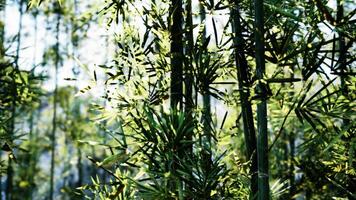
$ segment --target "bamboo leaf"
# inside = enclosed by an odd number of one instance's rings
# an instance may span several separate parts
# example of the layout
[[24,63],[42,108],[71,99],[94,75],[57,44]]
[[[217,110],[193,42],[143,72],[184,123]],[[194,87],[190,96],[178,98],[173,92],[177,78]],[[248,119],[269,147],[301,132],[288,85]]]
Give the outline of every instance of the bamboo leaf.
[[331,84],[336,80],[336,77],[330,81],[319,90],[306,101],[303,105],[304,106],[309,105],[310,102],[323,91]]
[[129,157],[124,151],[123,153],[117,154],[112,155],[106,158],[101,162],[100,161],[99,166],[110,167],[117,163],[123,163],[127,161]]

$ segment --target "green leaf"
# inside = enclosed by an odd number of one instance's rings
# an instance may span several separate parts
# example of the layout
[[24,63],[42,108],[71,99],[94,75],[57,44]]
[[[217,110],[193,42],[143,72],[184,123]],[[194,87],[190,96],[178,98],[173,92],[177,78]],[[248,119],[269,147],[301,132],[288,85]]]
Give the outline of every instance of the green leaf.
[[122,163],[128,160],[129,156],[124,152],[120,154],[115,154],[108,157],[103,160],[99,165],[99,166],[103,166],[108,167],[120,162],[121,163]]
[[295,20],[299,22],[301,21],[301,18],[287,11],[275,6],[265,2],[263,4],[269,8],[273,11],[274,11],[282,15],[290,18]]

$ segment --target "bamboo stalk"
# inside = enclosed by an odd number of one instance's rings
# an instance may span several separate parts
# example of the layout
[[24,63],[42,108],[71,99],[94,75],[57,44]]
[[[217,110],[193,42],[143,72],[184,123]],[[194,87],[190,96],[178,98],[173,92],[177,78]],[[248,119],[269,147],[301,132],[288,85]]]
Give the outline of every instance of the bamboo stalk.
[[265,71],[264,46],[264,29],[263,0],[254,0],[255,24],[255,40],[256,50],[255,54],[256,66],[256,77],[258,81],[257,89],[257,93],[260,93],[261,100],[257,107],[257,128],[258,132],[257,139],[257,148],[258,170],[258,200],[265,200],[269,199],[269,184],[268,161],[268,146],[267,123],[267,106],[266,97],[267,99],[266,85],[263,81]]
[[[170,52],[171,54],[171,96],[170,103],[171,109],[176,111],[182,109],[183,85],[183,28],[182,30],[183,17],[182,0],[172,0],[170,7],[170,14],[169,16],[172,20],[172,25],[170,26],[171,46]],[[182,189],[182,184],[173,177],[169,182],[169,188],[174,194]],[[178,167],[177,157],[173,156],[172,164],[171,173],[176,174],[176,171]],[[174,149],[179,149],[179,144],[175,144],[178,145],[172,148]],[[180,152],[177,152],[177,156],[181,157]]]
[[[210,83],[206,82],[207,83],[202,83],[204,84],[203,91],[203,124],[204,136],[206,140],[203,142],[207,142],[208,144],[208,151],[211,151],[211,126],[210,128],[211,122],[211,100],[209,92]],[[204,22],[206,18],[206,14],[204,6],[200,3],[200,12],[201,22],[204,23],[206,22]],[[206,40],[206,29],[204,26],[204,30],[202,34],[202,44],[204,44]],[[203,67],[210,67],[208,66],[200,66]],[[207,63],[208,65],[210,64],[208,63]]]
[[290,150],[289,155],[289,187],[290,185],[289,194],[289,198],[291,198],[295,195],[296,189],[295,181],[294,166],[295,148],[295,135],[292,131],[289,136],[289,146]]
[[52,141],[51,148],[51,158],[50,179],[50,199],[53,200],[54,196],[54,180],[55,160],[55,153],[56,137],[56,133],[57,123],[56,125],[57,119],[57,111],[58,91],[58,78],[59,58],[59,45],[60,41],[59,40],[60,28],[60,24],[61,16],[60,9],[58,5],[55,6],[55,7],[57,14],[56,35],[56,41],[55,50],[56,54],[55,61],[55,86],[53,100],[53,117],[52,122],[51,143]]
[[192,74],[193,67],[192,64],[192,51],[194,47],[193,34],[193,29],[192,8],[192,0],[187,0],[186,7],[187,14],[186,21],[186,37],[187,43],[186,50],[186,54],[189,59],[186,59],[185,68],[185,95],[186,103],[185,101],[186,107],[186,113],[191,114],[194,105],[192,96],[193,94],[193,87],[192,87],[194,80]]
[[257,197],[258,187],[257,165],[256,142],[256,134],[255,132],[253,115],[251,101],[249,100],[250,96],[249,88],[251,88],[251,81],[249,76],[249,72],[250,68],[248,65],[246,57],[243,51],[245,45],[244,40],[242,34],[242,28],[240,18],[241,16],[239,8],[239,1],[235,0],[235,4],[233,8],[231,13],[233,20],[233,32],[235,35],[233,41],[236,48],[234,52],[238,79],[241,107],[243,123],[244,136],[246,145],[246,154],[248,159],[251,159],[251,165],[250,169],[251,177],[251,196],[253,200]]
[[[194,82],[193,71],[193,50],[194,46],[193,29],[192,5],[192,0],[187,0],[186,5],[186,9],[187,15],[185,28],[187,45],[186,46],[186,57],[184,65],[185,69],[185,77],[184,81],[185,85],[185,114],[188,121],[192,121],[193,119],[194,106],[193,93],[193,86]],[[193,144],[189,144],[187,152],[184,148],[181,154],[189,159],[191,159],[193,155]],[[186,141],[193,141],[193,137],[194,132],[192,130],[187,136]],[[191,187],[183,186],[188,193],[192,192]]]
[[[345,35],[342,30],[340,31],[338,31],[339,37],[339,61],[340,65],[339,68],[341,73],[340,75],[342,91],[343,95],[348,96],[348,90],[346,82],[347,80],[347,76],[344,75],[344,73],[347,73],[346,56],[347,51],[345,43]],[[336,22],[338,26],[340,22],[341,24],[344,17],[344,11],[343,4],[341,0],[337,0],[337,17]]]
[[176,109],[178,104],[181,109],[182,105],[182,100],[183,92],[182,94],[183,82],[183,39],[182,41],[183,36],[183,32],[182,27],[183,20],[182,0],[173,0],[170,9],[170,17],[172,17],[172,23],[170,31],[171,37],[171,108]]

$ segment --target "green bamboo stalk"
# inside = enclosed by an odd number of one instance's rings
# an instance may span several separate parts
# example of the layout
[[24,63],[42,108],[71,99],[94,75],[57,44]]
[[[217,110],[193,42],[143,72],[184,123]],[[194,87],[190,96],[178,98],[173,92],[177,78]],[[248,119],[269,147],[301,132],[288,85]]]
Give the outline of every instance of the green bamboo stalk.
[[182,107],[183,87],[183,39],[182,41],[183,36],[183,32],[182,27],[183,19],[182,0],[172,0],[170,8],[170,16],[173,22],[170,29],[171,39],[171,108],[176,109],[178,104],[180,108]]
[[260,97],[260,101],[257,106],[257,128],[258,132],[257,139],[257,148],[258,170],[258,200],[265,200],[269,199],[269,184],[268,161],[268,146],[267,123],[267,104],[266,100],[267,96],[266,85],[263,80],[265,71],[264,46],[264,33],[263,4],[263,0],[254,0],[255,24],[255,40],[256,50],[255,54],[256,64],[256,77],[258,81],[257,92]]
[[55,160],[55,152],[56,138],[57,118],[57,112],[58,92],[58,78],[59,58],[59,46],[60,40],[59,42],[60,26],[61,16],[60,9],[59,5],[56,4],[55,8],[57,16],[56,33],[56,41],[55,50],[56,54],[55,59],[55,87],[53,97],[53,117],[52,122],[51,143],[52,141],[51,148],[51,158],[50,179],[50,199],[53,200],[54,196],[53,197],[54,191],[54,180]]
[[251,81],[249,76],[249,72],[250,68],[248,65],[246,57],[243,51],[245,46],[244,41],[242,34],[241,17],[239,6],[239,1],[235,0],[235,4],[231,12],[231,16],[233,20],[233,32],[235,35],[233,40],[235,48],[235,60],[236,64],[240,97],[243,125],[244,135],[246,146],[246,154],[248,159],[251,159],[251,165],[250,169],[251,173],[251,187],[250,185],[252,195],[251,196],[253,200],[257,197],[258,187],[257,165],[256,142],[256,134],[255,132],[253,115],[251,101],[249,100],[250,96],[249,88],[251,88]]
[[[186,5],[186,10],[187,14],[186,21],[186,39],[187,43],[186,48],[186,57],[184,66],[185,68],[185,102],[185,114],[188,120],[189,121],[193,120],[194,103],[193,98],[193,87],[194,81],[193,72],[193,64],[192,66],[193,58],[192,51],[194,47],[193,30],[192,6],[192,2],[191,0],[187,0]],[[193,145],[191,144],[188,148],[188,154],[191,156],[193,152]],[[189,141],[193,141],[193,132],[192,132],[185,138]]]
[[[206,82],[205,84],[204,82],[203,93],[203,126],[204,136],[206,139],[207,140],[203,142],[207,142],[208,148],[207,150],[210,151],[211,147],[211,126],[210,128],[211,122],[211,118],[212,120],[211,113],[211,101],[209,91],[210,83]],[[204,6],[200,3],[200,15],[201,21],[203,24],[206,18],[206,14]],[[206,29],[204,26],[204,30],[202,34],[202,43],[204,44],[206,40]],[[208,66],[200,66],[203,67],[210,67]]]
[[37,60],[36,62],[37,49],[37,45],[38,29],[38,10],[36,10],[33,12],[34,24],[34,38],[33,45],[34,43],[33,54],[32,63],[33,67],[36,67],[36,64]]
[[[30,176],[28,181],[30,185],[28,189],[27,188],[28,193],[27,198],[31,200],[33,199],[34,183],[35,171],[36,165],[37,149],[32,146],[33,143],[35,138],[33,133],[34,125],[34,115],[36,114],[37,108],[31,112],[30,116],[29,135],[29,139],[31,144],[31,148],[29,158],[29,166]],[[38,12],[36,9],[33,14],[34,20],[34,39],[33,43],[34,49],[33,55],[32,62],[33,67],[36,67],[36,54],[37,44],[38,24],[38,20],[37,15],[38,17]]]
[[6,196],[6,200],[11,200],[12,198],[12,189],[13,177],[12,179],[13,174],[12,163],[12,159],[8,158],[7,176],[6,183],[6,190],[5,192]]
[[[82,152],[80,147],[77,147],[77,166],[76,166],[78,170],[78,179],[76,185],[78,187],[82,186],[83,182],[83,171],[82,156]],[[77,57],[78,41],[74,41],[74,36],[78,30],[78,26],[74,19],[71,21],[72,25],[72,29],[71,36],[72,36],[71,40],[73,49],[72,52],[72,57]],[[74,0],[73,5],[73,13],[76,17],[79,13],[78,12],[78,0]],[[106,41],[105,39],[106,45],[105,54],[105,58],[108,58],[108,37],[106,37]],[[79,106],[76,105],[76,113],[80,115],[80,111]],[[104,183],[106,180],[106,173],[103,173],[103,177]],[[80,138],[82,134],[81,132],[79,133],[73,133],[79,135]],[[106,126],[106,121],[104,121],[104,126]],[[105,92],[107,89],[106,84],[105,86]],[[75,63],[73,63],[73,68],[75,65]],[[107,138],[105,134],[105,136],[105,141]],[[77,87],[75,90],[76,90],[77,93]],[[82,197],[79,198],[82,199]]]
[[16,54],[15,63],[16,68],[18,68],[18,63],[20,51],[21,45],[21,35],[22,37],[21,33],[23,24],[23,12],[24,14],[23,8],[24,2],[25,4],[24,0],[20,0],[19,5],[19,13],[20,15],[18,27],[17,40]]
[[30,152],[27,163],[28,167],[28,172],[26,178],[29,184],[29,187],[25,189],[25,193],[26,199],[32,199],[33,185],[34,178],[35,174],[33,174],[34,172],[34,165],[35,163],[33,162],[35,158],[34,152],[36,151],[33,147],[32,145],[34,141],[33,133],[34,123],[34,118],[35,110],[33,110],[30,115],[29,122],[29,140],[31,145],[30,146]]
[[[339,68],[341,73],[340,77],[341,81],[341,87],[343,95],[348,96],[348,90],[346,82],[347,80],[347,75],[343,74],[347,72],[346,57],[347,50],[346,48],[345,35],[341,29],[336,29],[338,30],[339,38],[339,61],[340,65]],[[337,0],[337,14],[336,18],[337,24],[342,23],[342,21],[344,17],[344,12],[343,1],[339,0]]]
[[191,115],[194,107],[193,96],[193,88],[192,86],[194,82],[194,79],[192,75],[193,66],[192,65],[192,51],[194,46],[193,35],[193,29],[192,8],[192,2],[191,0],[187,0],[186,7],[187,16],[186,19],[186,38],[187,42],[186,51],[186,55],[188,59],[185,59],[185,89],[185,101],[186,99],[185,106],[185,111],[187,114],[187,116],[191,118]]
[[[183,21],[183,17],[182,0],[172,0],[170,5],[169,16],[172,22],[169,27],[170,27],[171,45],[170,49],[171,57],[171,84],[170,82],[171,92],[170,105],[172,110],[181,110],[183,105],[182,103],[183,97],[183,30],[182,26]],[[169,180],[169,190],[180,195],[183,187],[180,181],[177,181],[175,177]],[[179,155],[173,155],[172,166],[170,170],[171,174],[175,174],[178,167],[178,162],[176,156],[181,157],[181,152],[177,152]],[[179,146],[175,146],[174,149],[179,149]]]
[[289,194],[289,198],[292,199],[292,198],[295,194],[296,190],[295,179],[294,168],[294,160],[293,162],[295,155],[295,135],[292,131],[289,136],[289,150],[290,148],[289,157],[289,187],[290,185]]
[[203,101],[203,126],[204,136],[205,140],[202,141],[207,142],[207,150],[210,151],[211,149],[211,126],[210,128],[211,122],[211,101],[209,93],[209,85],[206,85],[204,88]]
[[[294,128],[292,128],[289,133],[288,141],[289,143],[289,186],[289,199],[292,199],[296,192],[295,175],[294,156],[295,158],[295,146],[296,132]],[[289,76],[293,79],[295,78],[294,75],[294,69],[296,68],[295,66],[291,66],[291,72]],[[289,93],[289,96],[293,97],[295,94],[294,90]],[[290,83],[290,87],[293,88],[294,88],[294,83]]]

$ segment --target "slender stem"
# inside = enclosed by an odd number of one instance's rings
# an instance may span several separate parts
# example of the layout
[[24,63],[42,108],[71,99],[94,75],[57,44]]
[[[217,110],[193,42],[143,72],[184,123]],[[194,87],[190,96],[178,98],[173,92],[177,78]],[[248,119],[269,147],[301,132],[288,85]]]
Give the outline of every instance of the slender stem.
[[[210,153],[211,145],[211,101],[209,91],[210,83],[206,82],[203,88],[203,124],[204,136],[206,140],[208,147],[207,149]],[[206,18],[206,14],[204,6],[201,3],[200,6],[200,15],[201,21],[203,24]],[[206,28],[204,27],[202,35],[202,43],[205,43],[206,39]],[[205,65],[203,66],[200,67],[210,67]],[[208,53],[208,51],[203,51],[206,53]],[[209,64],[208,62],[207,65]]]
[[[186,7],[187,14],[186,21],[186,38],[187,42],[186,49],[185,69],[185,113],[188,120],[189,121],[193,120],[194,101],[193,100],[193,86],[194,82],[193,71],[193,64],[192,66],[193,58],[192,51],[194,47],[193,30],[192,8],[192,0],[187,0]],[[193,140],[193,131],[191,131],[191,132],[187,137],[188,142]],[[187,154],[192,155],[193,151],[193,146],[192,144],[188,147],[189,149]]]
[[209,93],[209,86],[208,84],[204,87],[203,102],[203,122],[204,136],[206,140],[208,147],[207,145],[207,150],[209,150],[210,152],[211,146],[211,107],[211,101]]
[[[34,28],[34,43],[33,54],[33,58],[32,63],[33,61],[33,67],[37,66],[36,65],[37,46],[37,42],[38,26],[38,21],[37,19],[38,13],[34,13],[34,25],[35,23]],[[35,12],[37,12],[36,10]]]
[[82,158],[82,152],[80,148],[78,148],[77,153],[77,158],[78,156],[77,162],[78,176],[78,180],[77,185],[78,187],[82,186],[83,182],[83,173]]
[[17,41],[16,54],[15,63],[15,67],[18,68],[18,62],[20,53],[21,43],[21,34],[23,23],[23,8],[24,0],[20,0],[19,7],[19,11],[20,15],[18,28]]
[[[340,66],[337,68],[339,68],[341,73],[343,74],[343,73],[347,72],[346,55],[347,51],[345,43],[345,34],[344,34],[342,29],[338,29],[339,39],[339,60]],[[343,1],[339,0],[337,0],[337,26],[340,22],[341,24],[344,17],[344,14]],[[346,82],[347,80],[347,76],[343,75],[340,75],[341,80],[341,84],[342,90],[343,95],[348,96],[348,90]]]
[[251,178],[251,198],[254,199],[257,197],[258,187],[257,164],[256,143],[256,135],[254,125],[254,120],[251,101],[249,100],[250,96],[249,88],[251,88],[251,82],[249,74],[250,67],[248,65],[246,57],[243,50],[245,46],[244,41],[242,34],[241,17],[239,6],[239,1],[235,0],[235,4],[232,10],[233,26],[233,31],[235,35],[233,42],[235,47],[235,59],[237,70],[241,107],[242,114],[244,135],[246,146],[246,154],[248,159],[251,159],[251,165],[250,170],[252,175]]
[[257,128],[258,132],[257,141],[257,147],[258,169],[258,200],[265,200],[269,199],[269,185],[268,162],[268,146],[267,123],[267,104],[266,99],[267,95],[266,86],[263,80],[265,71],[264,46],[264,35],[263,4],[263,0],[254,0],[255,16],[255,40],[256,50],[255,54],[256,60],[256,77],[258,81],[257,89],[256,93],[260,95],[261,100],[257,107]]
[[182,38],[183,36],[182,25],[183,21],[182,8],[182,0],[172,0],[172,4],[170,8],[170,17],[172,17],[172,23],[170,32],[171,34],[171,107],[176,110],[178,103],[181,108],[182,104],[182,99],[183,93],[182,95],[183,81],[183,42]]
[[[28,179],[30,184],[29,188],[27,189],[28,195],[27,193],[27,198],[31,200],[33,199],[33,195],[34,187],[33,182],[34,184],[34,178],[36,174],[35,169],[37,157],[36,153],[37,149],[36,148],[33,144],[35,143],[35,139],[33,134],[34,124],[34,116],[36,113],[37,108],[31,112],[30,116],[29,139],[31,145],[30,148],[29,163],[29,167],[30,171]],[[34,36],[33,47],[34,51],[33,53],[32,64],[34,68],[36,65],[36,58],[37,42],[38,26],[38,22],[37,18],[38,14],[36,10],[33,16],[35,25],[34,28]]]
[[290,187],[289,192],[289,197],[291,198],[295,195],[296,189],[295,182],[294,165],[294,160],[293,162],[295,155],[295,135],[292,131],[289,136],[289,146],[290,150],[289,161],[289,183]]
[[[295,179],[295,168],[294,164],[295,150],[295,146],[296,132],[294,128],[292,128],[289,133],[288,141],[289,143],[289,186],[290,187],[289,192],[289,198],[292,199],[295,194],[296,190]],[[291,66],[291,69],[290,78],[294,79],[294,73],[295,66]],[[295,94],[293,89],[290,93],[289,91],[289,96],[293,97]],[[294,83],[290,83],[290,87],[293,88],[294,88]]]
[[50,199],[53,200],[54,196],[54,180],[55,160],[55,156],[56,136],[56,129],[57,125],[56,123],[57,119],[57,115],[58,87],[58,78],[59,58],[59,43],[60,25],[61,15],[59,11],[60,8],[57,6],[55,6],[57,13],[56,35],[56,41],[55,50],[56,54],[55,61],[55,86],[53,100],[53,114],[52,127],[51,142],[52,140],[51,149],[51,159],[50,180]]
[[[172,0],[170,6],[169,17],[173,23],[168,25],[170,25],[171,46],[170,48],[171,58],[171,85],[170,83],[171,90],[171,94],[170,105],[172,110],[182,110],[183,88],[183,28],[182,30],[183,17],[182,0]],[[172,191],[177,192],[176,190],[177,188],[179,192],[183,186],[180,181],[176,181],[174,178],[169,181],[169,189]],[[178,167],[178,163],[176,159],[176,155],[173,155],[172,162],[171,173],[175,174]],[[174,149],[179,149],[179,144],[175,144],[178,145],[172,148]],[[177,156],[181,157],[182,152],[178,152]]]
[[28,199],[32,199],[33,187],[32,185],[34,180],[35,172],[34,166],[35,164],[35,157],[34,152],[37,150],[35,150],[33,145],[34,143],[33,131],[34,125],[34,118],[35,110],[33,110],[30,115],[29,124],[29,134],[30,148],[30,152],[29,156],[28,161],[29,172],[26,177],[30,185],[27,189],[26,187],[26,198]]

